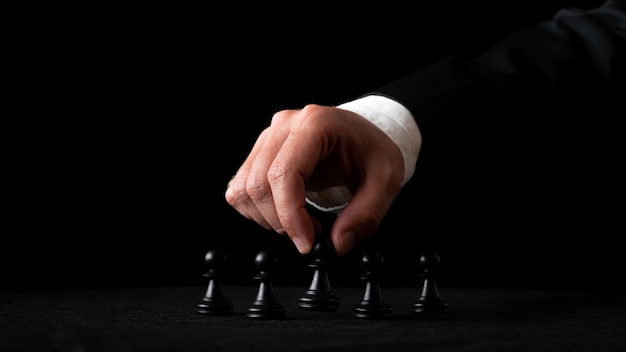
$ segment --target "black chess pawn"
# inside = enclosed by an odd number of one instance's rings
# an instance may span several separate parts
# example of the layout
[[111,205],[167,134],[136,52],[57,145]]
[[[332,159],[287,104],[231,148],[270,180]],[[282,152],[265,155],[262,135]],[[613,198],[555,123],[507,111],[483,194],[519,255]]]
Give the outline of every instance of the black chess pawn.
[[421,255],[419,258],[419,266],[420,272],[418,276],[422,281],[422,285],[420,295],[414,302],[412,306],[412,312],[417,313],[444,312],[448,311],[448,305],[441,299],[437,285],[437,280],[440,276],[440,256],[434,252],[428,255]]
[[286,319],[286,308],[278,301],[273,287],[274,271],[277,265],[277,258],[273,252],[269,251],[260,251],[255,258],[255,266],[259,273],[253,278],[258,281],[259,285],[256,297],[252,304],[247,308],[247,317],[255,319]]
[[365,291],[360,303],[354,306],[353,313],[355,317],[369,319],[388,317],[392,312],[392,308],[384,299],[381,291],[379,282],[381,269],[384,261],[382,256],[378,253],[368,254],[367,252],[362,258],[362,267],[365,271],[361,277],[366,283]]
[[205,264],[208,270],[202,275],[208,278],[208,287],[201,302],[196,305],[196,311],[200,314],[204,314],[221,315],[230,313],[233,311],[234,305],[223,293],[222,282],[222,278],[224,275],[224,268],[226,261],[226,255],[221,251],[213,249],[208,251],[205,256]]
[[315,259],[308,266],[314,270],[312,281],[307,291],[298,299],[298,306],[300,309],[307,310],[332,312],[339,310],[340,300],[333,292],[330,285],[328,271],[333,268],[332,259],[337,255],[329,238],[322,238],[317,240],[312,252]]

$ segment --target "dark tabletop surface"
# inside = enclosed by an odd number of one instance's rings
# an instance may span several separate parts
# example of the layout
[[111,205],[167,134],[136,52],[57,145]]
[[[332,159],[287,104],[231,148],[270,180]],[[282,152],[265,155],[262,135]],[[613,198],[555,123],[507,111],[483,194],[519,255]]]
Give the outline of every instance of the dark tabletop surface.
[[361,300],[364,290],[358,287],[336,287],[332,290],[341,301],[338,312],[318,312],[302,310],[297,307],[297,301],[307,288],[288,286],[275,286],[276,297],[286,309],[286,320],[255,320],[246,317],[247,308],[255,299],[257,287],[241,285],[224,287],[224,294],[234,302],[234,313],[224,316],[202,315],[194,311],[207,289],[199,286],[83,289],[28,292],[0,291],[0,351],[321,351],[619,351],[626,351],[626,296],[619,294],[527,289],[497,288],[439,288],[440,295],[450,309],[444,313],[412,313],[411,306],[420,293],[415,287],[382,287],[384,299],[392,306],[392,315],[384,319],[360,319],[353,316],[352,307]]

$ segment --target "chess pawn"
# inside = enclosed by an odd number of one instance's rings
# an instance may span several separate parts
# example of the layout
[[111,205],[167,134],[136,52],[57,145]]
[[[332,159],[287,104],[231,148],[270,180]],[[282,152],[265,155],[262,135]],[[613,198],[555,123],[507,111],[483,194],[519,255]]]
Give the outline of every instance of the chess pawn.
[[448,308],[447,304],[441,299],[438,289],[436,279],[441,276],[439,272],[440,264],[440,258],[438,254],[434,253],[428,255],[421,255],[419,259],[419,264],[420,272],[418,276],[422,281],[422,285],[421,292],[419,296],[412,306],[412,311],[415,313],[446,312]]
[[362,267],[365,271],[361,277],[366,283],[365,292],[359,304],[355,305],[353,312],[355,317],[368,319],[388,317],[392,311],[391,306],[385,301],[381,292],[379,283],[380,275],[380,270],[383,264],[383,258],[379,253],[369,254],[366,253],[362,259]]
[[333,292],[330,286],[328,272],[329,269],[333,268],[331,261],[335,255],[334,248],[329,238],[324,238],[317,241],[312,251],[312,253],[315,258],[308,266],[314,270],[312,281],[307,291],[299,298],[298,305],[300,309],[307,310],[333,312],[337,311],[340,303],[339,299]]
[[224,253],[218,250],[209,250],[205,256],[205,264],[208,270],[208,271],[203,274],[209,280],[207,289],[201,302],[196,305],[196,309],[197,313],[202,314],[222,315],[230,313],[233,311],[234,305],[223,293],[222,284],[221,280],[224,275],[224,266],[226,261],[226,257]]
[[273,274],[277,264],[277,259],[274,253],[270,251],[260,251],[255,258],[255,266],[259,273],[253,278],[260,283],[255,300],[248,308],[247,313],[247,318],[260,319],[286,319],[286,308],[281,304],[277,300],[273,285]]

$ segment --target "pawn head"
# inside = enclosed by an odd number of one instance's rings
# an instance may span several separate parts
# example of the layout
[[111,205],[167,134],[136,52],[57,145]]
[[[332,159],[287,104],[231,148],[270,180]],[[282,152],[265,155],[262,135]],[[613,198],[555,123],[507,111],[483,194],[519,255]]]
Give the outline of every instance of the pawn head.
[[420,255],[419,260],[419,267],[424,270],[436,270],[439,268],[440,264],[440,258],[438,254],[436,253],[426,253],[428,254],[424,254]]
[[226,255],[221,251],[216,249],[212,249],[207,252],[205,256],[205,263],[208,268],[218,270],[223,269],[226,262]]
[[362,258],[361,264],[363,269],[369,271],[374,271],[381,268],[384,263],[383,256],[379,253],[365,253]]
[[336,257],[336,252],[334,246],[330,238],[322,237],[321,238],[317,238],[313,248],[312,253],[316,258],[323,260],[327,260]]
[[267,250],[263,250],[256,255],[255,260],[255,266],[257,270],[267,272],[273,272],[276,267],[278,262],[275,254],[271,251]]

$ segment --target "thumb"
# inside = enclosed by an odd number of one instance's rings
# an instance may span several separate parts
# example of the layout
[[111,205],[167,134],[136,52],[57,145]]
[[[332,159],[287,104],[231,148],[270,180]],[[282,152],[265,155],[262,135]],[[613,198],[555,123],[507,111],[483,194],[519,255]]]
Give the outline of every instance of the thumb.
[[338,255],[343,255],[367,238],[371,236],[378,229],[400,188],[400,184],[388,184],[384,182],[379,182],[380,179],[371,177],[354,194],[350,201],[337,217],[333,224],[331,231],[331,239]]

